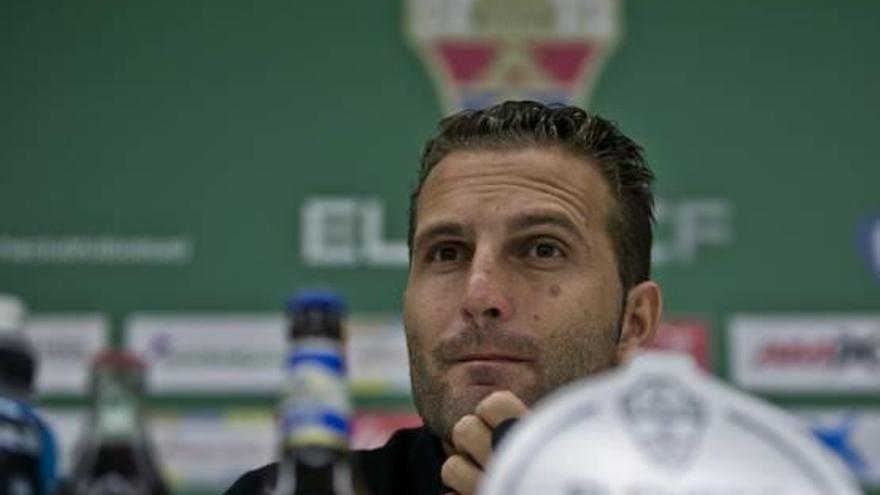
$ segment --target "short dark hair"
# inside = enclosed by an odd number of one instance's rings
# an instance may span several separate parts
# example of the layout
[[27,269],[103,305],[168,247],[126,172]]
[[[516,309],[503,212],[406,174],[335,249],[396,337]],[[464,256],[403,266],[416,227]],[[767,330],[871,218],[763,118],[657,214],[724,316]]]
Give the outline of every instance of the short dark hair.
[[530,101],[508,101],[480,110],[465,110],[441,120],[437,132],[426,144],[423,151],[418,181],[410,196],[408,235],[408,244],[411,254],[417,215],[417,202],[425,181],[435,166],[450,153],[461,150],[512,150],[528,148],[553,148],[560,149],[596,164],[610,187],[616,203],[612,208],[608,225],[614,246],[620,280],[625,291],[650,277],[650,253],[653,239],[654,209],[652,186],[654,175],[645,162],[641,147],[620,131],[614,123],[574,106],[548,105]]

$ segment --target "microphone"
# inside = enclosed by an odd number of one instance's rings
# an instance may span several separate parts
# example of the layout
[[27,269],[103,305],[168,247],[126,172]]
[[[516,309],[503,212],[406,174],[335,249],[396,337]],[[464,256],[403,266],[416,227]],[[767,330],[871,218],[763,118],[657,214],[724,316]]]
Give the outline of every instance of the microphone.
[[517,424],[519,418],[508,418],[497,425],[495,429],[492,431],[491,444],[493,452],[497,450],[499,445],[507,436],[511,428]]

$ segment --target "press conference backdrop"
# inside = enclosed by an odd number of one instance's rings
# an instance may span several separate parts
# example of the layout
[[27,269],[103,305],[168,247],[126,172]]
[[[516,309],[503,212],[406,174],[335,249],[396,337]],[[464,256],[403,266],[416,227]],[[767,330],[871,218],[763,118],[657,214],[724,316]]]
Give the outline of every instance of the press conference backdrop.
[[[86,407],[84,366],[93,350],[109,344],[129,346],[151,362],[155,437],[179,493],[215,492],[243,469],[270,460],[273,447],[272,415],[283,339],[282,301],[288,292],[308,285],[338,289],[350,305],[352,382],[360,412],[357,442],[373,444],[395,426],[413,423],[399,310],[406,273],[406,227],[409,190],[415,181],[420,149],[439,118],[454,105],[455,79],[439,85],[437,69],[416,49],[405,5],[397,0],[368,2],[283,2],[248,5],[232,2],[172,2],[46,5],[15,1],[0,6],[0,290],[21,295],[32,309],[29,331],[43,355],[40,403],[69,447]],[[654,275],[664,288],[666,322],[660,345],[687,350],[712,372],[794,411],[827,441],[868,487],[880,485],[880,178],[875,141],[880,125],[880,4],[871,0],[724,2],[630,0],[618,6],[604,64],[590,62],[591,76],[577,81],[590,108],[612,119],[643,146],[658,179],[658,220]],[[559,9],[574,1],[535,2]]]

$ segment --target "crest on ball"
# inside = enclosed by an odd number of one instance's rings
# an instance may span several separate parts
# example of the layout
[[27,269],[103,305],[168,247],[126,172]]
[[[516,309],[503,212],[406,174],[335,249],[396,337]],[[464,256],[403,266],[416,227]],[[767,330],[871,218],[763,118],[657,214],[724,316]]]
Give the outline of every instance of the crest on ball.
[[625,393],[621,401],[622,416],[629,425],[629,431],[635,440],[654,463],[670,468],[679,468],[685,466],[692,458],[706,425],[706,415],[700,401],[685,387],[669,377],[648,377]]

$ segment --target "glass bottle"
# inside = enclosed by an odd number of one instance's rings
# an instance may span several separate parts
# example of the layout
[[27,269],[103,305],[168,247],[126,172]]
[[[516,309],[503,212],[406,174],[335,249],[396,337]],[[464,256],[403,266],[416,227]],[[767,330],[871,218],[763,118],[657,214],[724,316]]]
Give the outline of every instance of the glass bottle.
[[348,451],[350,415],[352,410],[347,387],[342,339],[343,303],[335,294],[324,291],[305,291],[292,296],[287,303],[289,319],[289,348],[284,364],[284,382],[279,414],[280,446],[279,471],[273,495],[351,495],[356,494]]
[[98,355],[93,363],[91,373],[91,389],[93,404],[88,421],[75,450],[73,470],[66,491],[71,495],[165,495],[170,492],[160,473],[157,458],[148,437],[148,430],[142,407],[145,384],[145,365],[129,351],[107,350]]

